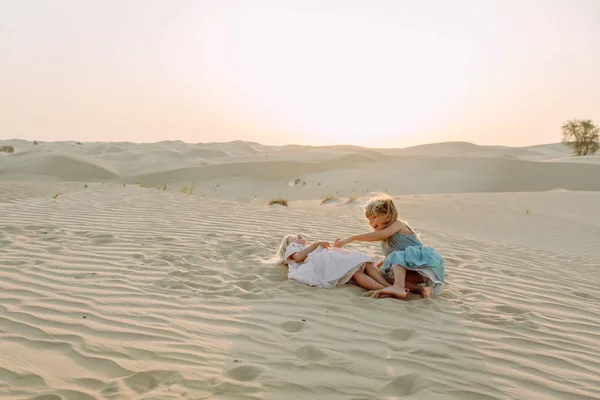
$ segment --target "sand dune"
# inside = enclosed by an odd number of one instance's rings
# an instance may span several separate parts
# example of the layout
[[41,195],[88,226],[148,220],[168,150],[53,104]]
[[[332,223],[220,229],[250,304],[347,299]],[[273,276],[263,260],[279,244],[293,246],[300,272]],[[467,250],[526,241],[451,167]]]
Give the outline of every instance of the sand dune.
[[[325,148],[293,146],[272,147],[242,142],[227,144],[38,143],[10,141],[17,151],[0,155],[0,398],[48,400],[71,399],[244,399],[600,399],[600,246],[600,165],[566,158],[555,145],[520,149],[444,143],[413,149],[363,149],[345,145]],[[447,287],[441,296],[424,300],[411,295],[407,301],[365,298],[358,286],[346,285],[330,290],[311,288],[287,279],[285,268],[273,262],[272,256],[283,234],[299,231],[318,241],[368,231],[360,206],[370,191],[385,191],[393,195],[402,215],[419,231],[424,242],[437,248],[446,258]],[[350,246],[380,259],[379,244],[364,243]],[[290,200],[289,207],[269,207],[266,200],[279,195]],[[320,205],[325,194],[335,195],[336,200]]]
[[572,152],[568,147],[560,143],[522,147],[492,146],[483,146],[465,142],[448,142],[444,143],[436,143],[416,146],[403,149],[393,149],[385,150],[386,153],[397,155],[412,156],[425,156],[430,157],[434,156],[485,157],[499,157],[510,158],[533,161],[544,160],[561,157],[568,158]]
[[550,162],[573,163],[600,164],[600,155],[588,155],[590,156],[578,157],[565,157],[547,160],[544,161]]
[[[399,194],[438,193],[540,191],[562,188],[570,190],[600,190],[600,166],[596,156],[584,157],[567,157],[571,149],[561,144],[515,148],[496,146],[482,146],[460,142],[432,144],[403,149],[366,149],[354,146],[332,146],[326,147],[290,146],[272,147],[243,142],[199,144],[186,144],[182,142],[164,142],[152,144],[112,143],[42,143],[35,146],[29,142],[15,141],[16,153],[0,157],[0,178],[7,180],[63,180],[85,182],[139,183],[145,185],[172,185],[179,187],[195,182],[202,194],[209,194],[213,197],[232,190],[212,190],[218,186],[224,189],[229,181],[240,184],[238,177],[247,178],[267,190],[256,192],[250,186],[237,191],[264,199],[265,194],[287,196],[291,199],[320,198],[328,194],[341,196],[362,195],[375,190]],[[303,183],[302,188],[297,185],[291,191],[287,183],[298,179]],[[242,198],[226,194],[225,198],[237,200]]]

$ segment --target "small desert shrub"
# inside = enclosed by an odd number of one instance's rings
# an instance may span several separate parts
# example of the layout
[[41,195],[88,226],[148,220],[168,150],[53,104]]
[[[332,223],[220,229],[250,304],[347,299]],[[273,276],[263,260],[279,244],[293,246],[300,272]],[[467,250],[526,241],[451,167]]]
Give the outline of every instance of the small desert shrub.
[[322,198],[321,204],[325,204],[327,202],[335,199],[334,196],[330,195],[326,195],[326,196],[323,200]]
[[357,197],[355,196],[350,196],[346,201],[347,204],[353,203],[357,202]]
[[0,148],[0,152],[13,153],[14,151],[14,147],[12,146],[3,146],[1,147]]
[[34,140],[33,143],[33,145],[38,145],[38,144],[37,140]]
[[192,184],[190,188],[189,188],[186,186],[181,189],[180,192],[184,194],[192,195],[193,192],[196,186],[196,183],[194,182],[192,182]]
[[88,184],[86,183],[84,186],[84,188],[88,188]]
[[142,183],[138,183],[140,187],[145,188],[149,188],[150,186],[146,184]]
[[186,186],[182,187],[180,191],[181,193],[186,194],[190,196],[194,193],[194,189],[196,189],[196,182],[192,182],[192,186],[189,187],[189,188]]
[[295,185],[297,185],[301,182],[300,178],[297,178],[294,182]]
[[276,199],[272,199],[269,201],[269,205],[273,205],[276,204],[288,207],[288,202],[286,199],[280,198],[274,198]]

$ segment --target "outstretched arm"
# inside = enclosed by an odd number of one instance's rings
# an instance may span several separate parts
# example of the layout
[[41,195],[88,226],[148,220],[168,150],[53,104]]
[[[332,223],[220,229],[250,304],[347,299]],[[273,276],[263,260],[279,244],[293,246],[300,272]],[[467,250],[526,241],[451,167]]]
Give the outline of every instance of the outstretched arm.
[[320,246],[324,248],[329,248],[330,244],[327,242],[316,242],[304,249],[291,255],[290,258],[297,262],[303,262],[309,254]]
[[403,229],[403,225],[400,221],[396,221],[380,231],[371,232],[363,234],[352,236],[342,240],[338,238],[334,243],[334,247],[341,247],[345,245],[354,241],[364,241],[368,242],[377,241],[382,241],[393,235],[399,231]]

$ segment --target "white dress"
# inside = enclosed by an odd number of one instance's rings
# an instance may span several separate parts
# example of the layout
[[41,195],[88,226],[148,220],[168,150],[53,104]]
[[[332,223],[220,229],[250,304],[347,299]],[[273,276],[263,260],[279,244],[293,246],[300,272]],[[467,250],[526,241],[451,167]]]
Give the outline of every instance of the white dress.
[[288,266],[288,278],[298,281],[311,286],[326,288],[332,288],[337,285],[347,283],[358,270],[364,269],[364,264],[368,262],[373,262],[371,258],[364,254],[356,251],[352,251],[340,248],[335,248],[325,249],[320,246],[308,255],[306,259],[300,263],[293,260],[290,256],[297,252],[301,251],[307,247],[296,243],[291,243],[288,247],[285,254],[285,262]]

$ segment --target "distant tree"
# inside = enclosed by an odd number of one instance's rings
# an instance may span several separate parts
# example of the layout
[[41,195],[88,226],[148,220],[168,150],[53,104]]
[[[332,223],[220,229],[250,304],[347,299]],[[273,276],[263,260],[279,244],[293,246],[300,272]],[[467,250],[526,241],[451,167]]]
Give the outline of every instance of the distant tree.
[[0,147],[0,152],[13,153],[14,151],[14,147],[9,145],[10,146],[4,146]]
[[563,124],[562,129],[563,137],[562,142],[572,148],[574,152],[574,155],[581,156],[595,154],[599,147],[600,129],[590,120],[580,120],[574,119]]
[[35,145],[39,144],[38,143],[37,140],[34,140],[33,143]]

